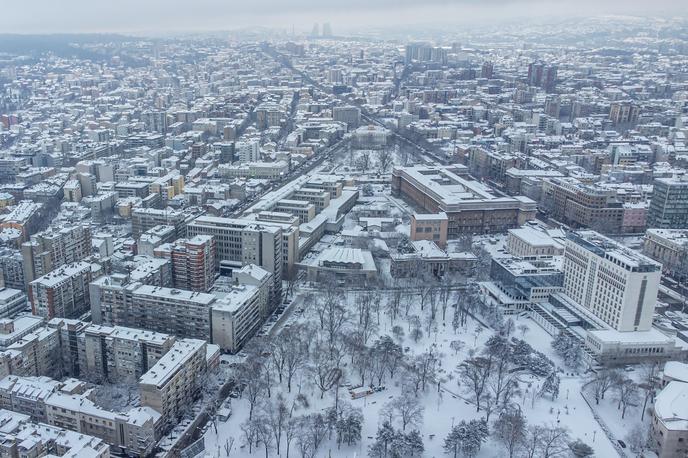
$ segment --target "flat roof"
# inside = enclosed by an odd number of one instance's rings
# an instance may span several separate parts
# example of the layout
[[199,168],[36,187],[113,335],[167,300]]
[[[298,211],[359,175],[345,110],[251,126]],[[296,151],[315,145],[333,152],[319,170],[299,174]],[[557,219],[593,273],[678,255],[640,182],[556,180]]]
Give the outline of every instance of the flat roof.
[[154,385],[158,387],[162,386],[194,355],[206,345],[206,342],[198,339],[182,339],[175,342],[171,349],[150,369],[138,379],[140,384]]

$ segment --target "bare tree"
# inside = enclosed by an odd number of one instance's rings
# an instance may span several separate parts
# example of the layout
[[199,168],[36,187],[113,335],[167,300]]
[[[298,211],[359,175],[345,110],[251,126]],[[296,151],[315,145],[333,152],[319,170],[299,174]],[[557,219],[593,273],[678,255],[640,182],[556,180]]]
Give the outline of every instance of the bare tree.
[[249,355],[241,365],[238,372],[238,382],[242,388],[242,396],[245,396],[249,404],[249,421],[253,418],[254,411],[265,390],[265,381],[263,374],[265,368],[263,362],[259,356],[255,355]]
[[299,423],[300,417],[292,417],[287,420],[285,425],[284,432],[285,438],[286,458],[289,458],[291,444],[299,432]]
[[644,419],[644,416],[646,412],[648,401],[654,397],[655,390],[656,388],[657,362],[649,362],[641,366],[640,371],[641,377],[638,384],[639,388],[643,390],[644,394],[643,399],[643,404],[641,416],[641,423]]
[[484,357],[475,357],[466,360],[458,366],[460,384],[461,382],[470,392],[476,405],[476,411],[480,411],[482,398],[490,375],[492,370],[492,359]]
[[269,452],[273,447],[273,438],[272,431],[269,425],[268,419],[264,418],[257,418],[255,422],[255,426],[257,437],[258,442],[262,443],[264,447],[265,453],[265,458],[269,458]]
[[228,458],[233,448],[234,442],[235,442],[235,438],[233,436],[227,439],[226,440],[224,446],[225,454]]
[[520,451],[523,447],[526,437],[526,429],[527,425],[526,420],[520,410],[516,409],[510,409],[502,412],[496,421],[493,427],[493,433],[496,439],[503,444],[508,454],[509,458],[514,458]]
[[385,313],[389,316],[390,320],[390,325],[392,325],[396,319],[400,311],[401,304],[403,293],[401,289],[395,288],[391,295],[385,303]]
[[300,417],[298,423],[298,431],[296,434],[297,445],[302,458],[314,458],[317,451],[317,448],[313,442],[313,440],[309,430],[309,417]]
[[239,426],[242,431],[244,440],[246,444],[249,448],[249,453],[251,454],[254,446],[258,444],[258,433],[257,426],[255,421],[251,419],[247,419],[247,420]]
[[277,455],[280,455],[280,445],[283,433],[286,428],[289,416],[289,410],[284,400],[280,394],[276,400],[277,401],[268,403],[264,408],[264,417],[267,421],[268,426],[273,435],[274,438]]
[[628,378],[623,378],[616,386],[617,397],[618,401],[618,409],[622,409],[622,419],[624,419],[627,408],[632,405],[637,405],[638,395],[638,387],[634,381]]
[[635,456],[644,456],[644,452],[652,447],[652,443],[649,425],[644,423],[640,423],[635,425],[630,431],[626,439],[629,449],[637,455]]
[[495,334],[486,342],[485,352],[486,356],[492,360],[490,376],[488,378],[487,386],[494,398],[496,403],[505,407],[510,399],[514,389],[517,384],[516,379],[520,372],[519,370],[512,370],[511,365],[512,359],[511,354],[511,347],[508,340],[501,335]]
[[401,395],[388,403],[396,417],[400,419],[403,431],[405,431],[408,426],[418,427],[422,421],[424,408],[416,397],[402,393]]
[[549,427],[542,425],[533,425],[528,427],[525,441],[525,458],[553,458],[568,454],[570,437],[566,428],[553,426]]
[[610,369],[604,369],[594,376],[590,384],[591,389],[595,398],[596,404],[599,404],[599,401],[604,399],[606,392],[619,381],[620,375],[618,371]]
[[310,333],[307,325],[302,325],[298,324],[291,327],[289,331],[280,333],[285,335],[283,339],[286,349],[290,350],[285,352],[284,357],[284,368],[286,372],[287,384],[288,392],[291,392],[292,382],[294,376],[299,369],[303,367],[308,356],[308,342],[310,342],[312,333]]
[[450,347],[455,353],[455,355],[458,355],[458,352],[462,350],[465,345],[464,341],[458,340],[454,340],[450,342]]
[[371,150],[361,150],[358,154],[356,161],[357,167],[363,171],[363,172],[367,172],[370,168],[371,162]]
[[338,368],[339,365],[338,360],[334,360],[331,358],[324,352],[316,352],[310,366],[310,371],[316,386],[321,392],[320,398],[323,399],[325,393],[333,387],[333,375]]
[[393,163],[393,155],[391,151],[387,148],[383,148],[376,151],[379,168],[380,173],[385,173]]

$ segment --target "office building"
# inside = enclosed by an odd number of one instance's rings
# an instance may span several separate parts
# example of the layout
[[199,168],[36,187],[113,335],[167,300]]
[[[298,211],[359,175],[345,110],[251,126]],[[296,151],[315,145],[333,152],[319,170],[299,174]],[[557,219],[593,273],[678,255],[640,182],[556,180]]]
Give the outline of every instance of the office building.
[[280,224],[263,222],[252,220],[202,216],[197,218],[189,224],[188,229],[189,238],[199,235],[211,235],[215,238],[217,249],[217,262],[226,261],[239,267],[249,264],[254,264],[263,268],[272,274],[274,285],[272,303],[276,303],[281,299],[283,267],[283,251],[285,242],[288,246],[293,246],[299,238],[283,240],[283,230]]
[[676,229],[683,229],[688,228],[688,176],[683,176],[679,178],[658,178],[654,180],[652,196],[647,216],[647,224],[649,228]]
[[653,316],[661,274],[661,265],[653,260],[593,231],[582,231],[569,234],[564,255],[564,291],[573,300],[617,331],[646,331],[651,329]]
[[333,113],[333,119],[336,121],[346,123],[349,129],[354,129],[360,126],[361,120],[361,112],[359,108],[354,106],[345,106],[341,107],[334,107],[332,111]]
[[536,203],[530,199],[522,196],[510,197],[501,197],[496,195],[485,185],[467,177],[467,170],[464,166],[428,166],[394,167],[392,179],[392,192],[407,199],[428,213],[445,213],[447,217],[447,239],[455,239],[464,234],[481,234],[506,231],[511,228],[519,227],[529,220],[534,219],[536,211]]
[[621,233],[624,221],[624,204],[614,189],[606,189],[583,183],[576,179],[568,178],[548,178],[543,181],[542,191],[543,197],[543,208],[549,212],[554,219],[576,227],[588,228],[607,233]]

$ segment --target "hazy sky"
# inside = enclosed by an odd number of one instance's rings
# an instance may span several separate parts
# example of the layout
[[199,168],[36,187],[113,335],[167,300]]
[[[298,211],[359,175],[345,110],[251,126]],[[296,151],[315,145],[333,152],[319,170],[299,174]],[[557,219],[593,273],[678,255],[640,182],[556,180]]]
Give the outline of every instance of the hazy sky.
[[587,15],[616,13],[621,14],[651,14],[677,12],[683,14],[688,13],[687,0],[340,0],[70,0],[0,0],[0,33],[110,32],[127,32],[136,33],[176,31],[224,30],[261,25],[289,29],[294,25],[299,30],[309,30],[313,22],[330,22],[335,30],[344,28],[438,22],[445,23],[465,23],[532,16]]

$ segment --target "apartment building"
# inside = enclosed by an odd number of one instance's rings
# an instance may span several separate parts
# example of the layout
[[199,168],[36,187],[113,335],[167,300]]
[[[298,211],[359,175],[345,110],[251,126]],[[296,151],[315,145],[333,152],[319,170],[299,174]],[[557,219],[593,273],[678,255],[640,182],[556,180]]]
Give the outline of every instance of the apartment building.
[[255,265],[247,265],[234,272],[230,281],[223,284],[216,284],[212,292],[218,297],[218,301],[213,304],[211,313],[212,331],[212,342],[218,345],[224,350],[234,353],[238,351],[266,319],[272,310],[269,303],[270,291],[272,287],[271,274],[265,270]]
[[525,196],[505,197],[496,196],[487,186],[466,177],[466,168],[458,165],[448,167],[440,166],[428,166],[394,167],[392,179],[392,190],[395,195],[404,197],[427,213],[446,213],[448,220],[447,239],[455,239],[464,234],[479,234],[499,232],[522,225],[535,217],[536,203]]
[[187,215],[182,212],[170,209],[140,208],[136,208],[131,212],[132,230],[132,234],[135,239],[139,238],[141,234],[158,225],[163,225],[174,226],[177,237],[184,237],[186,234]]
[[23,258],[20,251],[18,250],[7,248],[0,248],[0,280],[5,287],[21,290],[25,290],[26,286],[24,276]]
[[298,241],[297,230],[291,230],[287,234],[283,234],[283,227],[294,229],[293,226],[271,223],[258,222],[254,220],[201,216],[189,224],[188,229],[189,238],[199,235],[211,235],[215,238],[217,249],[217,262],[224,261],[235,263],[240,267],[249,264],[254,264],[263,268],[272,274],[274,283],[272,303],[276,303],[281,298],[282,290],[283,262],[284,262],[283,249],[286,244],[289,254],[298,249]]
[[201,292],[208,292],[214,281],[216,273],[216,247],[215,238],[210,235],[198,235],[188,239],[179,239],[175,242],[162,245],[154,249],[154,256],[171,259],[173,284],[175,288]]
[[630,102],[615,102],[610,105],[609,118],[615,126],[622,125],[633,125],[637,124],[640,113],[640,107]]
[[94,394],[92,390],[87,390],[85,384],[77,380],[69,379],[64,382],[59,382],[47,377],[20,377],[11,375],[0,380],[0,408],[9,410],[30,416],[32,420],[60,428],[99,438],[110,444],[112,448],[120,453],[135,456],[144,457],[150,454],[159,435],[161,415],[153,409],[145,406],[134,408],[122,413],[111,412],[96,405],[93,399]]
[[593,231],[580,231],[568,235],[564,257],[564,285],[565,293],[576,302],[617,331],[645,331],[651,329],[661,272],[661,265],[651,259],[625,247],[616,242]]
[[12,318],[21,312],[26,310],[28,301],[26,296],[23,291],[16,289],[0,287],[0,318]]
[[128,309],[113,311],[112,316],[124,320],[113,322],[103,322],[107,325],[135,326],[141,328],[183,337],[206,339],[211,335],[210,328],[210,307],[216,300],[215,295],[184,290],[146,285],[141,285],[132,290],[128,298],[128,290],[121,296],[122,302],[110,304],[102,301],[106,306],[116,309],[128,306]]
[[147,330],[117,326],[112,327],[95,325],[89,325],[79,334],[77,339],[80,377],[96,381],[107,381],[111,383],[127,383],[136,382],[140,377],[157,363],[171,348],[175,341],[175,337],[170,335]]
[[29,200],[20,201],[8,214],[0,216],[0,230],[5,229],[14,229],[18,231],[20,243],[27,240],[39,228],[41,220],[41,215],[44,206],[40,203],[35,203]]
[[61,349],[59,332],[55,329],[41,327],[23,336],[7,347],[4,351],[0,352],[0,378],[10,375],[34,376],[43,375],[53,377],[62,377],[63,371],[60,356]]
[[0,408],[0,423],[2,430],[0,434],[0,456],[10,458],[52,456],[71,457],[107,458],[111,457],[109,445],[101,439],[91,436],[40,423],[32,422],[30,416]]
[[141,234],[137,243],[137,253],[141,255],[154,256],[154,250],[161,245],[174,242],[177,237],[175,228],[173,226],[157,225]]
[[688,228],[688,176],[684,176],[680,178],[658,178],[654,180],[652,197],[650,203],[647,216],[647,224],[649,228],[676,229],[683,229]]
[[92,279],[97,276],[101,266],[82,261],[76,263],[62,266],[36,279],[29,283],[29,295],[32,305],[33,313],[48,318],[59,317],[74,318],[89,310],[90,300],[88,286]]
[[23,243],[21,249],[24,262],[24,276],[27,283],[63,265],[78,262],[91,255],[92,251],[90,226],[85,225],[75,225],[46,231],[33,235],[30,241]]
[[185,339],[176,341],[171,349],[148,371],[138,380],[142,406],[146,406],[151,408],[162,415],[163,424],[168,425],[176,424],[178,420],[186,413],[198,395],[206,370],[206,342],[202,340],[190,339]]

